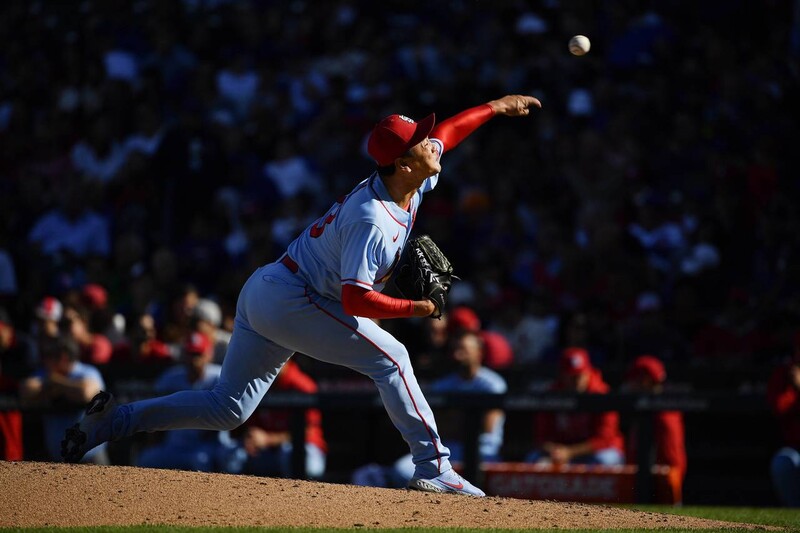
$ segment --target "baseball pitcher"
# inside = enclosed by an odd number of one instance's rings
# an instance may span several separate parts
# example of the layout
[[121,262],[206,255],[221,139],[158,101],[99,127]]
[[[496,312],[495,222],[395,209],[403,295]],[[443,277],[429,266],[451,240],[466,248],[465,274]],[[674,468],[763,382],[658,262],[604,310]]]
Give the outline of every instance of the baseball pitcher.
[[229,430],[241,425],[253,413],[285,362],[297,351],[322,361],[347,366],[374,380],[390,418],[409,446],[416,469],[408,488],[433,492],[450,492],[483,497],[484,493],[454,472],[449,461],[449,449],[442,443],[430,408],[417,383],[406,348],[371,319],[438,316],[446,303],[446,289],[434,274],[421,272],[416,284],[422,292],[416,299],[394,297],[380,292],[399,262],[424,194],[434,189],[438,181],[442,155],[496,115],[527,116],[533,107],[541,107],[539,100],[531,96],[508,95],[462,112],[436,125],[433,114],[418,122],[400,114],[389,115],[375,126],[368,140],[368,150],[378,169],[337,202],[290,244],[285,254],[277,261],[256,269],[239,294],[234,330],[217,385],[211,390],[188,391],[119,406],[108,392],[100,392],[87,407],[84,418],[67,432],[61,448],[65,460],[73,463],[98,444],[137,433],[187,428]]

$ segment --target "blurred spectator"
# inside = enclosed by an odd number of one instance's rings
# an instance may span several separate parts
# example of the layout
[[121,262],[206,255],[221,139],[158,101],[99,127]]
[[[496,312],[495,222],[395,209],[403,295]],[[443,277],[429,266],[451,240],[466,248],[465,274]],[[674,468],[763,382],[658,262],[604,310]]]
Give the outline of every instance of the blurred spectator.
[[789,507],[800,507],[800,351],[796,351],[790,361],[775,368],[768,382],[767,399],[779,425],[783,447],[775,453],[772,459],[771,470],[772,483],[781,503]]
[[482,328],[480,319],[473,309],[467,306],[456,306],[441,318],[446,321],[448,332],[451,338],[457,337],[461,332],[469,332],[476,333],[482,344],[482,363],[487,367],[497,370],[508,368],[514,362],[514,355],[510,343],[502,333]]
[[715,271],[719,265],[720,261],[720,253],[712,237],[713,229],[707,224],[697,229],[694,233],[689,248],[681,259],[680,265],[680,269],[682,273],[688,276],[701,276],[706,273]]
[[[16,331],[8,313],[0,307],[0,394],[10,394],[17,397],[20,382],[34,371],[34,351],[25,335]],[[0,411],[0,458],[7,461],[20,460],[24,458],[23,454],[22,413],[18,410],[11,409]]]
[[[187,233],[198,206],[212,206],[214,189],[222,185],[220,177],[227,174],[220,141],[214,130],[206,126],[206,116],[210,109],[204,108],[198,99],[203,94],[181,95],[181,105],[176,111],[179,117],[165,132],[164,136],[154,157],[154,167],[158,168],[165,182],[159,190],[159,202],[163,207],[163,211],[157,219],[162,223],[160,229],[166,244],[180,241]],[[197,71],[198,83],[203,79],[203,71]],[[191,191],[192,201],[187,201],[188,191]],[[205,89],[198,89],[202,94]]]
[[219,305],[215,301],[205,298],[200,298],[194,309],[194,315],[195,329],[212,340],[214,347],[214,353],[213,362],[221,364],[224,358],[231,339],[231,333],[221,328],[222,322],[222,311]]
[[173,365],[179,356],[178,350],[160,340],[155,326],[155,322],[152,316],[145,313],[135,318],[127,334],[128,342],[126,346],[117,351],[114,362],[119,362],[122,366],[122,371],[130,377],[140,377],[146,379],[152,379],[159,375],[165,370]]
[[16,295],[18,291],[17,278],[14,262],[11,256],[7,250],[0,247],[0,304]]
[[[668,477],[672,495],[672,503],[677,504],[682,503],[682,488],[687,466],[683,413],[679,411],[658,411],[652,417],[652,428],[655,447],[655,465],[666,465],[670,467]],[[630,364],[626,378],[625,389],[635,393],[660,394],[664,391],[667,375],[663,363],[656,357],[649,355],[641,355]],[[626,455],[628,463],[635,464],[638,456],[638,424],[651,422],[638,417],[628,429],[626,444]]]
[[[535,415],[534,436],[536,447],[525,459],[529,462],[542,462],[558,464],[584,464],[617,465],[624,461],[624,440],[619,427],[619,415],[615,412],[592,413],[588,412],[543,412]],[[581,394],[608,394],[609,386],[603,381],[600,371],[592,366],[588,352],[584,348],[570,347],[564,350],[559,362],[559,375],[551,390],[570,392]]]
[[311,166],[308,159],[298,152],[297,147],[291,139],[283,137],[276,147],[274,159],[266,163],[263,170],[265,178],[272,182],[284,199],[294,198],[303,191],[312,195],[319,195],[323,190],[321,178]]
[[[503,394],[507,392],[507,384],[502,376],[482,364],[485,352],[485,347],[479,332],[462,329],[453,332],[448,348],[450,359],[456,364],[456,370],[434,381],[428,389],[431,393],[444,394]],[[411,455],[407,454],[388,467],[375,464],[369,464],[359,468],[352,475],[353,483],[359,485],[392,487],[397,488],[404,487],[414,474],[414,466]],[[488,409],[482,417],[481,432],[478,438],[479,454],[481,462],[495,462],[500,460],[500,452],[503,444],[505,415],[502,409]],[[457,407],[438,414],[439,430],[454,435],[463,434],[467,423],[465,417],[474,415]],[[450,460],[460,464],[465,460],[463,440],[454,439],[447,444],[450,450]]]
[[246,64],[246,57],[242,54],[234,54],[230,66],[219,71],[216,77],[216,84],[217,90],[223,102],[230,104],[238,117],[242,118],[246,116],[259,87],[260,82],[258,73]]
[[187,338],[192,329],[192,322],[196,306],[200,298],[198,290],[193,284],[185,283],[171,290],[167,298],[165,307],[160,309],[161,328],[160,326],[161,338],[168,343],[179,343],[183,339]]
[[87,283],[80,290],[78,301],[87,309],[89,319],[88,324],[91,331],[99,333],[108,338],[111,344],[115,346],[125,342],[125,331],[126,327],[125,318],[121,313],[116,313],[109,305],[107,289],[98,283]]
[[545,360],[556,347],[560,325],[560,317],[555,311],[546,292],[542,291],[535,291],[526,302],[509,302],[500,315],[499,320],[493,327],[502,335],[508,339],[514,354],[514,366],[534,365]]
[[4,308],[0,307],[0,373],[5,379],[17,382],[31,375],[38,364],[36,347],[33,339],[26,333],[15,326],[10,315]]
[[127,137],[124,142],[124,148],[127,154],[131,155],[137,153],[148,158],[154,156],[157,152],[164,135],[165,128],[157,113],[151,106],[141,105],[137,108],[136,117],[136,130]]
[[109,118],[104,115],[99,115],[91,124],[88,137],[77,142],[71,152],[71,158],[74,168],[88,178],[105,183],[114,180],[125,165],[127,158],[127,152],[121,142],[115,138],[115,133],[112,128]]
[[[216,431],[185,429],[165,432],[160,443],[147,446],[139,453],[136,464],[143,467],[178,469],[209,472],[234,472],[239,471],[242,457],[237,451],[235,444],[228,431]],[[203,390],[213,388],[219,380],[221,367],[211,362],[213,358],[213,345],[208,337],[195,331],[187,336],[182,346],[182,363],[166,370],[155,382],[153,390],[161,396],[184,390]]]
[[295,236],[310,224],[314,220],[310,213],[314,212],[312,201],[313,196],[304,190],[298,193],[285,199],[280,210],[276,213],[271,230],[271,235],[276,246],[285,247],[293,240]]
[[665,319],[662,307],[662,299],[657,293],[650,291],[640,293],[636,300],[636,307],[634,313],[626,319],[621,321],[619,327],[619,346],[617,354],[627,365],[639,354],[648,353],[658,356],[662,360],[685,359],[688,351],[688,344],[675,329],[671,327]]
[[63,305],[57,298],[50,296],[46,296],[37,305],[35,311],[36,323],[33,328],[33,332],[37,339],[48,338],[54,338],[60,336],[60,323],[63,317],[64,310]]
[[[453,333],[449,345],[450,359],[455,362],[456,370],[432,383],[429,388],[430,392],[439,394],[464,393],[503,394],[507,392],[507,383],[501,375],[484,365],[487,348],[480,332],[462,331]],[[483,417],[482,430],[479,440],[479,452],[482,461],[496,461],[500,459],[500,452],[503,442],[504,412],[500,409],[489,409]],[[439,429],[447,434],[458,435],[467,424],[463,417],[468,415],[464,411],[456,410],[437,417],[442,427],[446,426],[450,429]],[[455,461],[463,461],[463,442],[451,441],[448,445],[451,452],[451,459]]]
[[651,265],[661,271],[668,272],[674,269],[685,250],[687,243],[680,225],[670,220],[666,213],[667,208],[665,199],[650,191],[646,191],[636,196],[637,218],[629,225],[628,230],[644,251]]
[[769,334],[760,322],[753,295],[747,290],[741,287],[731,287],[724,305],[714,319],[699,330],[692,340],[692,351],[697,360],[712,359],[728,364],[734,363],[745,364],[753,359],[770,345],[771,341]]
[[95,366],[108,364],[111,360],[113,349],[110,341],[106,336],[91,330],[90,325],[90,311],[85,307],[78,305],[70,307],[67,307],[65,311],[65,320],[69,334],[73,340],[77,343],[80,349],[80,360],[85,363]]
[[[23,381],[19,390],[21,404],[26,407],[47,407],[48,411],[42,415],[46,449],[51,461],[61,461],[61,441],[67,429],[78,422],[82,416],[85,407],[92,397],[106,386],[101,374],[96,367],[80,362],[80,349],[74,340],[65,335],[40,339],[40,349],[41,366],[31,377]],[[83,462],[105,464],[109,463],[105,444],[92,449],[84,458]]]
[[81,299],[90,311],[97,311],[105,309],[108,303],[108,295],[106,290],[101,285],[94,283],[87,283],[81,290]]
[[[325,472],[327,452],[327,444],[324,438],[321,412],[317,409],[308,409],[305,414],[306,428],[305,433],[306,451],[305,476],[291,470],[292,447],[291,432],[292,410],[270,409],[258,409],[244,424],[241,445],[248,457],[243,467],[243,473],[262,476],[283,477],[295,476],[319,479],[323,477]],[[290,360],[283,367],[271,389],[284,392],[297,392],[305,394],[315,394],[318,387],[311,377],[302,371],[296,361]]]
[[35,222],[28,235],[30,245],[51,259],[61,257],[83,259],[94,256],[107,257],[110,252],[110,235],[108,221],[104,216],[90,209],[87,203],[87,187],[75,183],[60,191],[60,201],[58,206],[43,213]]
[[448,326],[448,315],[446,311],[440,320],[426,320],[420,323],[409,321],[398,322],[392,325],[417,325],[422,331],[418,334],[415,329],[410,331],[400,330],[399,336],[410,339],[412,343],[409,347],[409,352],[414,359],[414,369],[420,376],[431,377],[441,376],[445,366],[448,344],[450,336]]
[[[7,461],[19,461],[24,459],[23,424],[23,420],[22,413],[17,409],[5,409],[0,412],[0,460]],[[18,392],[18,383],[4,375],[0,365],[0,394],[8,394],[16,396]],[[3,336],[2,326],[0,326],[0,336]]]

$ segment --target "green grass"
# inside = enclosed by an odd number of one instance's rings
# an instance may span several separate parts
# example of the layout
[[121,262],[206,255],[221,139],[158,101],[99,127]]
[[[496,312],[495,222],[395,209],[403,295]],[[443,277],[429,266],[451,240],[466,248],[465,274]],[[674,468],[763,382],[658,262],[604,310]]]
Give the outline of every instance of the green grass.
[[[788,531],[800,533],[800,510],[773,508],[728,507],[713,507],[699,506],[677,507],[658,505],[627,505],[622,507],[638,510],[744,523],[783,527]],[[316,533],[332,530],[328,528],[296,528],[278,527],[274,528],[240,527],[187,527],[142,525],[138,526],[112,527],[113,526],[60,528],[56,527],[38,528],[0,528],[0,533],[14,531],[30,533],[153,533],[164,530],[174,533]],[[441,528],[406,528],[404,529],[380,529],[382,533],[400,532],[429,533],[517,533],[525,530],[513,529]],[[671,533],[728,533],[734,530],[725,528],[703,529],[670,528],[663,530],[593,529],[591,533],[625,533],[637,531],[667,531]],[[563,533],[571,531],[580,531],[585,532],[590,530],[542,529],[536,533]],[[350,532],[369,528],[344,528],[332,531]]]
[[728,521],[787,527],[800,532],[800,509],[770,508],[742,507],[722,507],[698,506],[676,507],[660,505],[634,505],[625,507],[647,511]]

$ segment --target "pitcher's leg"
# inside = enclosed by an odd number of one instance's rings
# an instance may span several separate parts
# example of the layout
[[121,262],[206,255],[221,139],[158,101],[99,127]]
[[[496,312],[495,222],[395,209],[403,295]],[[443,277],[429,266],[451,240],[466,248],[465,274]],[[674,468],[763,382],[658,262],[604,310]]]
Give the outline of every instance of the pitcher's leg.
[[371,339],[364,330],[360,332],[366,340],[385,337],[381,343],[375,345],[382,352],[383,358],[356,362],[346,358],[352,368],[369,376],[375,382],[390,419],[409,445],[417,473],[429,477],[433,477],[451,468],[449,461],[450,450],[441,442],[432,411],[417,382],[406,349],[390,335],[376,326]]
[[306,305],[293,309],[287,308],[260,315],[259,322],[252,326],[282,345],[322,361],[349,367],[372,378],[377,387],[390,418],[410,447],[418,473],[431,477],[450,469],[449,451],[440,440],[432,412],[416,380],[406,348],[391,335],[370,319],[353,317],[344,313],[339,303],[308,293]]
[[238,426],[252,414],[287,359],[292,355],[293,351],[267,339],[263,332],[255,330],[249,317],[260,314],[264,305],[279,309],[285,306],[286,299],[302,302],[303,288],[294,284],[280,283],[270,284],[270,291],[264,292],[264,266],[254,272],[240,292],[233,334],[218,382],[211,391],[185,391],[162,397],[120,406],[108,392],[102,391],[92,398],[80,422],[67,430],[61,444],[61,456],[68,462],[78,462],[90,450],[104,442],[121,438],[137,432],[176,429],[196,429],[227,430]]
[[233,335],[223,365],[219,382],[212,390],[182,391],[166,396],[136,402],[120,406],[114,414],[112,436],[114,440],[143,431],[149,432],[176,429],[230,430],[238,426],[248,418],[256,408],[283,365],[293,352],[266,339],[251,329],[247,323],[237,315]]
[[772,459],[771,464],[771,474],[773,485],[779,499],[784,506],[793,507],[800,507],[800,453],[792,448],[786,447],[779,450]]

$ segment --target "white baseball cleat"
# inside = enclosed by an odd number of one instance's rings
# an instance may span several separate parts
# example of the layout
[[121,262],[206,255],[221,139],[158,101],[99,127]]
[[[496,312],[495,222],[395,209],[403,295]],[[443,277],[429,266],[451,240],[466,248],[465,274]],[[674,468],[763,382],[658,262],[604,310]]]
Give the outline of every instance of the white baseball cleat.
[[425,479],[415,476],[408,482],[408,488],[427,492],[446,493],[454,493],[480,497],[484,497],[485,493],[481,490],[473,485],[451,469],[434,478]]
[[102,391],[95,395],[89,403],[81,420],[76,424],[66,430],[65,437],[61,444],[61,453],[65,462],[72,463],[78,463],[88,451],[110,439],[111,435],[111,424],[117,403],[110,393]]

